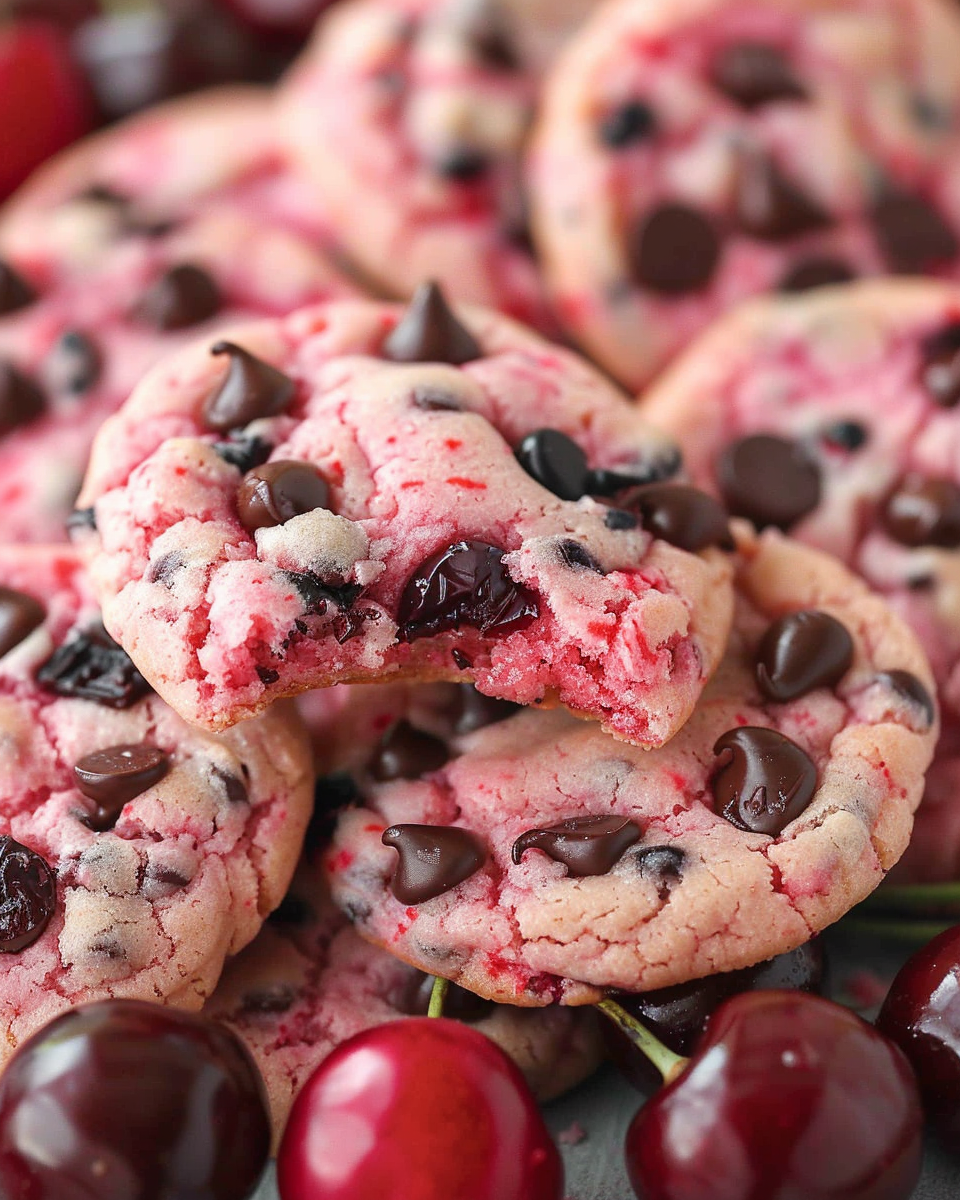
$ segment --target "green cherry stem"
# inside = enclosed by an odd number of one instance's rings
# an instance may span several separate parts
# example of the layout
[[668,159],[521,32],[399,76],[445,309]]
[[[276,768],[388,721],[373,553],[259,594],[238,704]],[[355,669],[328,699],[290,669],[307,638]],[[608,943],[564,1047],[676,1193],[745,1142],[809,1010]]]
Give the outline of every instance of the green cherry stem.
[[635,1047],[640,1050],[662,1075],[665,1084],[672,1082],[686,1066],[689,1060],[682,1056],[676,1054],[664,1045],[633,1016],[613,1000],[607,998],[597,1003],[596,1007],[622,1031]]
[[435,977],[433,983],[427,1016],[431,1018],[438,1018],[443,1016],[444,1005],[449,986],[449,980],[441,977]]

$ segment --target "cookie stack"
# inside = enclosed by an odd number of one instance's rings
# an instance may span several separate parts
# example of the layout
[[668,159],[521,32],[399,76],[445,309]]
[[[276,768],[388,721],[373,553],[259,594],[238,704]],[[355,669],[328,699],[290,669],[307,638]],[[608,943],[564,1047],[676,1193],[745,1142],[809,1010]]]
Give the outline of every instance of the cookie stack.
[[[209,1012],[243,1036],[266,1078],[277,1135],[304,1080],[336,1045],[366,1027],[425,1010],[432,976],[453,981],[449,1008],[505,1046],[544,1099],[581,1081],[600,1058],[590,1007],[610,992],[644,993],[751,966],[799,948],[871,893],[896,866],[905,880],[959,875],[960,427],[960,32],[960,14],[944,0],[673,0],[513,4],[482,0],[343,0],[276,93],[239,88],[180,101],[110,129],[48,164],[0,214],[0,914],[0,1017],[7,1053],[58,1012],[87,1000],[126,996]],[[940,279],[852,282],[889,271]],[[642,386],[686,348],[636,402],[619,388]],[[907,849],[932,759],[917,840]]]

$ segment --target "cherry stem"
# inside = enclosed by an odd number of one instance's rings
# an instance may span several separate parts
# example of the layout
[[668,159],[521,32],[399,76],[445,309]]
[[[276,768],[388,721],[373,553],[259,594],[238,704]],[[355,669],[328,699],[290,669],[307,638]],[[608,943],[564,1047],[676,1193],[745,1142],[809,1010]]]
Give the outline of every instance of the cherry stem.
[[661,1074],[665,1083],[670,1083],[685,1067],[690,1060],[673,1052],[661,1042],[631,1014],[613,1000],[608,998],[599,1002],[596,1007],[619,1028],[635,1047],[639,1049]]
[[433,983],[427,1016],[431,1018],[438,1018],[443,1016],[444,1005],[449,986],[449,980],[441,977],[435,977]]

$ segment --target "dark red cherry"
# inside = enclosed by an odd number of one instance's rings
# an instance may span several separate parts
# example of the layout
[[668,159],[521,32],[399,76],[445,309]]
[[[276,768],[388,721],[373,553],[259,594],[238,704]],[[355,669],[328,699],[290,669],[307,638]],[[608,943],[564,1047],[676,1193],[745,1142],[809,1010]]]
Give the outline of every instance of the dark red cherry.
[[714,1013],[708,1031],[683,1071],[640,1110],[628,1129],[625,1148],[629,1178],[637,1197],[647,1200],[909,1200],[920,1176],[922,1116],[915,1079],[903,1052],[852,1012],[821,998],[797,992],[768,991],[735,996]]
[[409,1018],[364,1032],[339,1046],[311,1076],[295,1102],[277,1158],[280,1200],[562,1200],[563,1166],[531,1093],[515,1065],[483,1034],[450,1019]]
[[227,1028],[200,1016],[133,1000],[106,1000],[74,1009],[57,1018],[19,1048],[0,1079],[0,1195],[35,1200],[135,1200],[246,1200],[255,1191],[270,1151],[270,1124],[262,1082],[243,1044]]

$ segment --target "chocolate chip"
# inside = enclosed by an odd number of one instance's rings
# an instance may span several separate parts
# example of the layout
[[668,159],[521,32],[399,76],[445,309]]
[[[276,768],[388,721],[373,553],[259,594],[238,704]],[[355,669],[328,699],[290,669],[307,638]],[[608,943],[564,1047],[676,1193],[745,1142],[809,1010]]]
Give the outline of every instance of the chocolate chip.
[[471,669],[473,664],[471,659],[457,648],[455,646],[451,651],[451,656],[458,669],[462,671]]
[[612,149],[621,149],[628,145],[647,140],[653,136],[656,131],[656,120],[654,111],[648,104],[638,100],[625,103],[605,115],[600,123],[599,134],[602,143]]
[[444,705],[444,714],[449,722],[451,735],[462,736],[491,725],[499,723],[521,712],[523,706],[481,693],[471,684],[449,684],[450,701]]
[[43,932],[56,909],[56,880],[53,872],[47,863],[39,854],[8,836],[1,836],[0,841],[0,952],[17,953],[33,943]]
[[607,573],[597,560],[581,543],[571,539],[564,539],[558,543],[558,549],[561,561],[567,568],[591,571],[601,576]]
[[229,355],[230,363],[225,379],[204,404],[202,419],[207,427],[217,432],[225,432],[245,426],[256,420],[275,416],[285,411],[293,400],[296,389],[294,381],[271,365],[236,344],[222,341],[211,346],[211,355]]
[[830,223],[830,218],[823,208],[784,175],[775,162],[764,152],[750,148],[742,151],[739,157],[734,193],[735,218],[741,230],[756,238],[771,241],[785,240],[824,227]]
[[92,339],[78,330],[71,330],[64,333],[47,356],[43,365],[44,378],[48,388],[56,395],[80,396],[89,391],[100,379],[103,367],[103,359],[99,349]]
[[926,340],[922,348],[923,362],[920,374],[922,382],[935,403],[944,408],[954,408],[960,401],[960,323],[956,322],[948,325]]
[[11,363],[5,360],[0,360],[0,435],[7,433],[15,428],[29,423],[42,415],[46,407],[46,398],[35,382],[15,368]]
[[0,316],[4,316],[22,309],[33,303],[37,298],[35,291],[20,274],[13,269],[6,261],[0,259]]
[[315,467],[305,462],[280,460],[257,467],[246,474],[237,491],[237,511],[240,522],[251,533],[258,529],[280,525],[296,516],[328,506],[329,486]]
[[329,842],[334,830],[337,818],[341,811],[359,805],[362,801],[362,796],[353,778],[345,772],[338,772],[320,777],[315,782],[313,810],[305,837],[305,852],[308,859]]
[[223,301],[217,282],[204,270],[192,264],[180,264],[167,270],[142,296],[133,313],[136,319],[161,331],[179,330],[201,323],[215,316],[221,309]]
[[0,587],[0,657],[4,656],[44,622],[46,613],[42,604],[32,596],[6,587]]
[[60,647],[38,671],[36,677],[39,683],[60,695],[91,700],[116,709],[127,709],[151,691],[150,687],[125,652],[100,625],[76,635],[66,644]]
[[587,492],[590,496],[613,497],[627,489],[670,480],[679,473],[683,463],[682,454],[678,446],[660,447],[647,461],[619,469],[599,468],[590,471]]
[[788,702],[821,687],[834,687],[849,669],[853,659],[854,649],[853,639],[845,626],[827,613],[815,610],[803,610],[786,615],[769,626],[760,643],[757,656],[756,675],[758,686],[765,697],[779,703]]
[[887,533],[895,540],[909,547],[931,546],[950,549],[960,548],[960,487],[947,479],[929,479],[917,474],[909,474],[903,478],[887,500],[881,515]]
[[519,864],[527,850],[537,849],[567,867],[569,875],[579,877],[607,874],[622,857],[626,850],[641,838],[641,829],[635,822],[619,816],[592,816],[566,819],[543,829],[533,829],[522,834],[513,844],[511,855],[514,863]]
[[877,240],[888,267],[893,272],[903,274],[923,274],[956,258],[960,248],[956,235],[936,209],[921,196],[904,193],[889,193],[876,203],[871,214]]
[[260,680],[265,686],[269,686],[275,683],[279,680],[280,676],[279,672],[275,669],[267,667],[258,664],[255,669]]
[[640,513],[645,530],[681,549],[696,552],[711,546],[733,549],[727,514],[719,503],[706,493],[687,485],[675,484],[657,484],[637,489],[621,497],[619,503]]
[[359,597],[363,590],[362,586],[357,584],[330,585],[325,583],[312,573],[284,572],[285,576],[297,590],[303,600],[307,612],[322,614],[331,603],[342,611],[349,610]]
[[613,531],[623,531],[635,529],[639,523],[639,517],[633,513],[618,509],[611,508],[605,513],[604,522],[606,528]]
[[404,905],[417,905],[447,892],[467,879],[482,867],[487,857],[486,848],[476,835],[461,828],[411,824],[390,826],[382,835],[382,843],[397,850],[399,862],[390,884],[394,897]]
[[386,782],[399,779],[411,780],[441,768],[450,758],[447,746],[442,740],[416,728],[402,719],[392,727],[382,740],[370,765],[370,773],[377,782]]
[[102,831],[112,827],[125,804],[137,797],[164,778],[170,767],[169,756],[161,750],[145,743],[117,745],[85,756],[73,767],[78,789],[96,804],[96,810],[86,821],[93,830]]
[[259,438],[236,436],[227,441],[214,443],[212,449],[223,461],[235,467],[244,474],[268,460],[273,448],[271,444]]
[[97,526],[96,521],[95,510],[92,506],[85,508],[72,510],[67,517],[65,522],[68,533],[85,529],[96,530]]
[[223,786],[228,803],[240,805],[249,803],[249,792],[246,782],[236,775],[220,767],[214,766],[211,773]]
[[861,448],[868,440],[868,430],[863,424],[853,421],[838,421],[827,426],[823,429],[820,436],[824,442],[833,447],[849,452],[853,452]]
[[466,327],[458,320],[437,283],[428,281],[419,287],[410,302],[405,314],[384,342],[383,356],[393,361],[409,363],[436,362],[459,365],[473,361],[483,356],[482,347]]
[[456,182],[472,182],[484,176],[490,167],[490,160],[482,151],[465,146],[453,148],[434,164],[434,169],[441,178]]
[[629,248],[632,275],[640,285],[663,295],[676,296],[698,291],[709,284],[720,258],[720,239],[710,220],[697,210],[681,204],[667,202],[650,213],[638,228]]
[[[493,1014],[497,1007],[492,1001],[486,1000],[451,982],[444,998],[443,1013],[445,1017],[471,1024],[485,1019]],[[410,1016],[427,1016],[435,977],[417,971],[401,989],[392,998],[393,1005],[400,1012]]]
[[760,434],[747,436],[730,443],[717,460],[717,477],[720,490],[729,512],[749,519],[760,529],[771,526],[787,530],[816,508],[821,499],[821,475],[819,466],[799,442],[771,435]]
[[413,390],[412,397],[414,406],[425,411],[462,411],[462,405],[458,398],[450,392],[444,389],[431,386],[418,386]]
[[182,555],[175,550],[162,555],[156,560],[150,563],[145,577],[147,582],[159,584],[166,587],[171,587],[176,574],[183,569],[185,563]]
[[520,443],[515,452],[517,460],[527,473],[550,492],[564,500],[577,500],[586,494],[590,480],[586,454],[578,444],[561,431],[549,428],[543,428],[528,434]]
[[744,108],[751,109],[776,101],[807,99],[807,93],[795,75],[783,52],[774,46],[759,42],[740,42],[727,45],[715,56],[711,69],[711,79],[715,87]]
[[526,627],[539,617],[538,599],[532,591],[511,579],[503,563],[503,550],[479,541],[461,541],[438,551],[419,565],[408,579],[400,599],[397,618],[400,640],[408,642],[467,626],[478,630],[484,636],[509,634]]
[[777,836],[810,805],[817,786],[817,770],[815,764],[798,745],[773,729],[745,726],[727,732],[717,740],[713,752],[720,757],[711,786],[721,814],[730,822],[744,831]]
[[464,33],[466,43],[478,61],[487,68],[511,72],[519,70],[522,64],[514,45],[510,30],[503,18],[501,11],[496,6],[487,3],[469,12]]
[[657,887],[661,897],[665,899],[671,885],[681,880],[685,855],[683,851],[677,847],[666,845],[643,848],[633,855],[633,860],[642,877],[651,879]]
[[855,272],[841,260],[824,256],[814,256],[801,260],[790,268],[779,284],[779,291],[786,293],[798,293],[821,287],[847,283],[855,278]]
[[242,1010],[245,1014],[268,1015],[276,1015],[289,1011],[297,995],[291,986],[279,983],[267,983],[252,991],[244,993],[241,1004]]
[[933,724],[936,714],[936,706],[929,692],[919,679],[911,673],[900,669],[896,669],[878,674],[877,682],[889,687],[896,692],[923,713],[927,727]]

